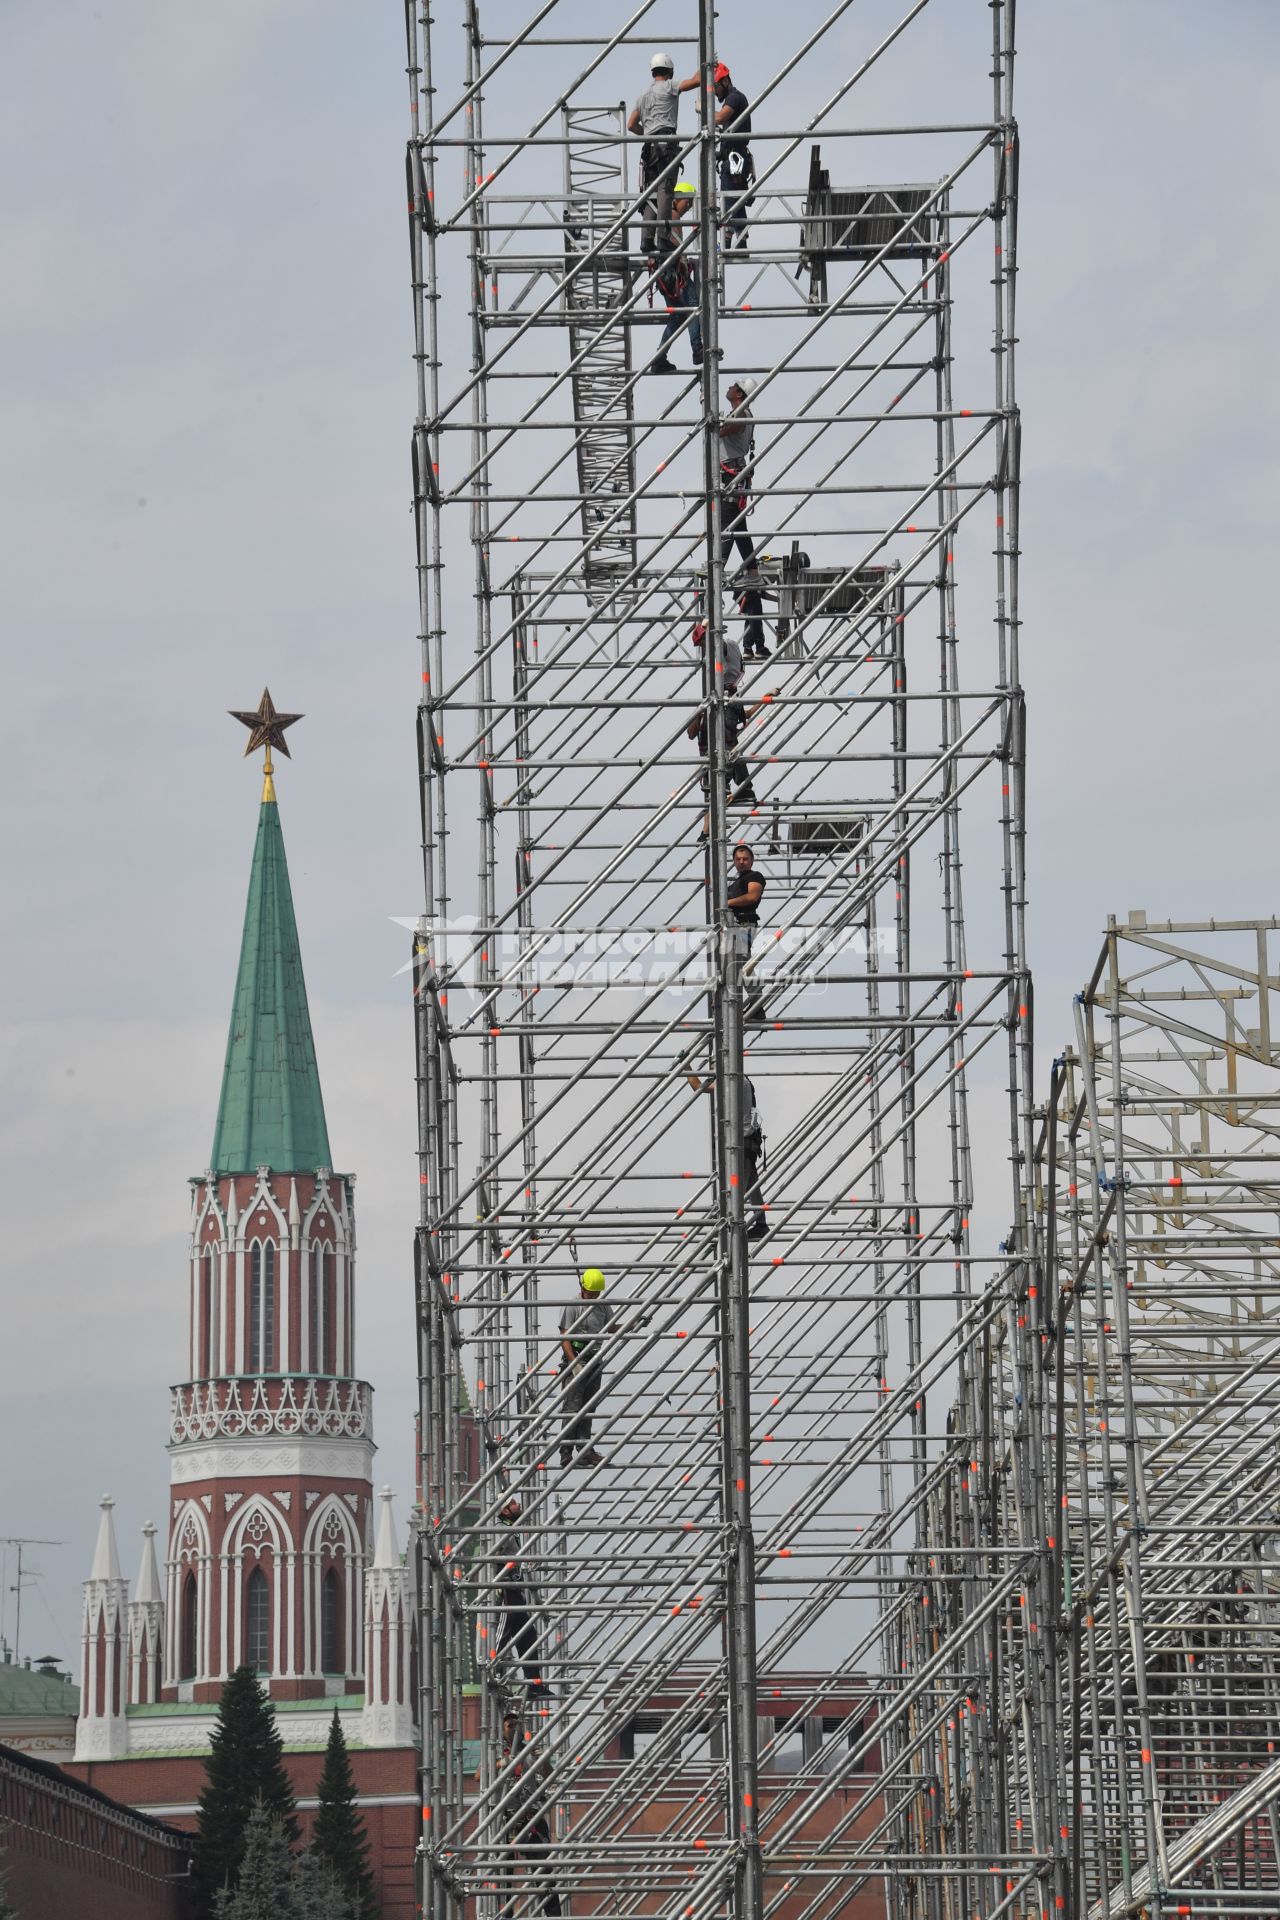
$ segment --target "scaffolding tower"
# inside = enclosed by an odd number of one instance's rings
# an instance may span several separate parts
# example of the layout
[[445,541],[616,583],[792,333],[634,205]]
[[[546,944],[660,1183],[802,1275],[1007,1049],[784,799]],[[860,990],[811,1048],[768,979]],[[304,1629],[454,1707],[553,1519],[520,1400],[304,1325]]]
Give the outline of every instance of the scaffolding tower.
[[1278,1258],[1280,1066],[1270,994],[1278,990],[1276,920],[1155,924],[1139,912],[1113,922],[1076,1011],[1074,1043],[1054,1065],[1050,1101],[1036,1148],[1053,1290],[1042,1321],[1046,1355],[1039,1422],[1051,1440],[1049,1508],[1055,1512],[1053,1658],[1061,1776],[1071,1824],[1070,1913],[1084,1917],[1272,1915],[1280,1908],[1280,1668],[1280,1457],[1280,1264]]
[[[408,0],[409,213],[419,395],[412,454],[423,660],[418,740],[426,909],[413,946],[422,1205],[417,1264],[421,1437],[422,1911],[436,1920],[546,1913],[987,1920],[1060,1911],[1070,1864],[1056,1797],[1053,1554],[1044,1525],[1037,1219],[1031,1206],[1030,997],[1023,938],[1023,721],[1017,621],[1018,420],[1014,386],[1016,191],[1012,0],[839,0],[820,16],[773,17],[784,57],[715,40],[713,6],[540,0],[519,27],[495,0]],[[663,46],[685,80],[672,172],[697,188],[680,225],[655,234],[628,114]],[[712,77],[723,59],[752,99],[746,246],[726,223]],[[577,1356],[560,1332],[587,1268],[604,1270],[609,1317]],[[742,842],[765,882],[753,927],[729,901]],[[650,373],[662,328],[697,318],[669,342],[677,373]],[[747,412],[755,445],[736,473],[722,471]]]

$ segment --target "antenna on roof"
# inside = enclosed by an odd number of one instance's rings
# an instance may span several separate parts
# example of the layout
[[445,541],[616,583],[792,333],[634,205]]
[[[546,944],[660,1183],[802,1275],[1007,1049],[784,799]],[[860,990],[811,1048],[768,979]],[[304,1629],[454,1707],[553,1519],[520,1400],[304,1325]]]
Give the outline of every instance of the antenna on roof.
[[22,1594],[25,1585],[42,1576],[37,1573],[28,1574],[24,1583],[23,1558],[23,1547],[35,1544],[59,1546],[64,1542],[29,1537],[0,1536],[0,1544],[17,1546],[17,1570],[15,1583],[6,1590],[17,1594],[13,1651],[13,1665],[20,1665],[20,1647]]

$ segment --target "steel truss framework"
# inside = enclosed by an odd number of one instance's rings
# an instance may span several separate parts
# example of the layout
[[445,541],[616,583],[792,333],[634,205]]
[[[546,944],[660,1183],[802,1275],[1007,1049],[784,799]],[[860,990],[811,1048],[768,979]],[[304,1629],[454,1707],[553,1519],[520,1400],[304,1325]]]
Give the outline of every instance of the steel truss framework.
[[[929,112],[939,7],[883,0],[800,19],[776,73],[752,72],[754,183],[746,251],[724,246],[714,134],[685,100],[679,165],[698,185],[694,294],[702,368],[667,381],[646,372],[666,313],[640,248],[639,142],[622,130],[656,44],[708,83],[718,58],[712,7],[541,0],[518,29],[494,0],[410,1],[408,183],[419,389],[413,454],[423,658],[419,735],[426,911],[414,948],[422,1210],[417,1259],[422,1425],[422,1901],[424,1913],[923,1917],[1047,1915],[1067,1884],[1055,1790],[1043,1432],[1026,1414],[1042,1364],[1031,1229],[1030,998],[1023,949],[1023,758],[1017,610],[1018,449],[1013,318],[1017,162],[1011,0],[951,0],[958,64]],[[559,1318],[585,1263],[604,1267],[613,1311],[593,1431],[600,1463],[563,1466]],[[728,526],[719,453],[729,377],[750,376],[756,445],[752,517]],[[775,653],[729,698],[725,649],[747,636],[747,535]],[[741,834],[767,878],[760,933],[749,947],[726,907],[733,839]],[[764,1117],[767,1238],[750,1239],[760,1161],[745,1148],[752,1105]],[[757,799],[727,810],[744,759]],[[969,1107],[980,1092],[989,1116],[975,1154]],[[703,760],[686,723],[707,711]]]
[[1280,1064],[1271,994],[1280,991],[1276,920],[1156,925],[1139,913],[1111,926],[1093,975],[1077,1003],[1075,1043],[1054,1066],[1051,1106],[1038,1140],[1037,1169],[1054,1285],[1045,1304],[1036,1420],[1054,1441],[1048,1455],[1056,1617],[1050,1621],[1065,1804],[1080,1809],[1070,1828],[1070,1911],[1081,1916],[1274,1914],[1280,1906],[1280,1689],[1276,1637],[1280,1621],[1280,1461],[1276,1442],[1280,1384]]

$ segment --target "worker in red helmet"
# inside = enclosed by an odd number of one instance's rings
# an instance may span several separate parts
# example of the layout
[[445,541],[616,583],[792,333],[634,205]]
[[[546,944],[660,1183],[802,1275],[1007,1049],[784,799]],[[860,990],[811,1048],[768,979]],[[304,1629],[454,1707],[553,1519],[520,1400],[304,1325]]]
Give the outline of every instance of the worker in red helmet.
[[752,129],[750,103],[746,95],[734,85],[729,67],[722,62],[715,68],[713,82],[717,105],[713,123],[722,130],[718,142],[719,177],[724,209],[725,246],[745,249],[747,242],[747,219],[752,200],[751,189],[756,175],[749,142]]

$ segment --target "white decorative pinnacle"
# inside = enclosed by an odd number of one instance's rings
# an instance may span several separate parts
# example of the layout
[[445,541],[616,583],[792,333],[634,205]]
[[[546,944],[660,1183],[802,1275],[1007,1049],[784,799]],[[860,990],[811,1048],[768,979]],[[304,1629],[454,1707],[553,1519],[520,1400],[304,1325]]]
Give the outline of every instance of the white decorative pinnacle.
[[159,1602],[162,1596],[154,1544],[157,1528],[149,1521],[143,1528],[144,1544],[135,1593],[135,1602],[148,1604]]
[[399,1568],[401,1563],[395,1548],[394,1524],[392,1510],[393,1494],[390,1486],[383,1486],[380,1496],[382,1504],[373,1564],[373,1570],[378,1571]]
[[112,1515],[115,1500],[110,1496],[105,1494],[100,1502],[101,1516],[97,1541],[90,1577],[94,1581],[101,1580],[120,1581],[122,1576]]

